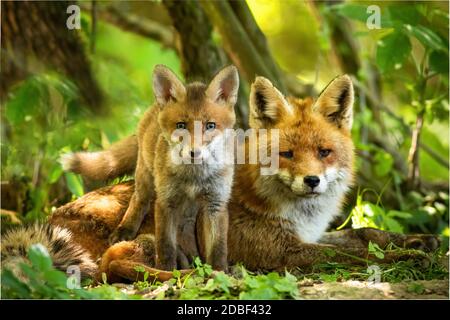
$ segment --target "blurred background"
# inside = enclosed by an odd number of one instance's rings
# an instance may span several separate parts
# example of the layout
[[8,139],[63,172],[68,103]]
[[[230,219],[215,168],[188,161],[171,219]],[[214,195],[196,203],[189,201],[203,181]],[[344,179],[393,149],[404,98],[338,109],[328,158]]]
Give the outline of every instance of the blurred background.
[[[279,1],[259,0],[237,1],[115,1],[1,2],[1,214],[3,226],[46,218],[54,208],[82,195],[97,185],[84,181],[77,175],[63,172],[58,160],[61,153],[84,150],[99,150],[134,132],[141,115],[154,101],[150,78],[155,64],[166,64],[183,79],[208,81],[222,66],[233,63],[238,66],[242,83],[237,110],[240,127],[247,126],[249,85],[256,75],[268,77],[283,93],[301,97],[309,95],[316,97],[322,88],[337,75],[345,73],[352,75],[356,90],[355,117],[353,136],[357,149],[357,180],[342,214],[331,229],[368,226],[398,232],[438,233],[448,238],[449,146],[449,122],[448,79],[449,63],[448,32],[449,18],[447,1],[402,2],[388,1]],[[77,9],[70,5],[77,5],[80,10],[79,25],[76,18]]]

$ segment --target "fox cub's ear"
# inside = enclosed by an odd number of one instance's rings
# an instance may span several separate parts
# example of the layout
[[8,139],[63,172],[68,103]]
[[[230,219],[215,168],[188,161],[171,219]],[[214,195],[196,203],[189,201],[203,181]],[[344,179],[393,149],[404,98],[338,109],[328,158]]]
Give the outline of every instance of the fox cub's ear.
[[176,101],[181,101],[185,98],[186,92],[185,86],[183,84],[173,72],[168,68],[162,65],[157,65],[153,72],[153,88],[157,102],[161,105],[165,104],[171,100]]
[[288,103],[282,93],[274,87],[272,83],[267,79],[263,77],[257,77],[251,86],[250,97],[250,110],[249,123],[251,128],[261,128],[270,127],[277,123],[285,114],[293,114],[292,106]]
[[206,90],[206,94],[209,98],[217,103],[225,104],[230,106],[234,106],[237,100],[239,85],[239,78],[237,68],[232,65],[227,67],[226,67],[216,74]]
[[336,78],[329,83],[319,96],[314,105],[314,109],[319,112],[340,128],[351,129],[353,120],[353,112],[354,92],[351,79],[347,74]]

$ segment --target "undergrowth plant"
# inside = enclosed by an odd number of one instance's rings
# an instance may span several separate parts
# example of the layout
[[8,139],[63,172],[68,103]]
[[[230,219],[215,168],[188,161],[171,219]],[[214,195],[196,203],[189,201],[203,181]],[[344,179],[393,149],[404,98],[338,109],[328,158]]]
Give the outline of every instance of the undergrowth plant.
[[[411,289],[414,293],[420,289],[413,286],[415,280],[448,279],[448,272],[441,262],[442,253],[422,254],[423,259],[412,259],[385,264],[377,263],[367,259],[365,265],[330,263],[315,264],[306,272],[300,268],[282,273],[274,272],[267,273],[251,272],[241,265],[236,265],[231,268],[231,273],[213,271],[210,265],[202,263],[199,257],[194,259],[192,272],[183,276],[179,270],[173,270],[173,278],[164,282],[158,281],[141,266],[135,268],[137,274],[136,281],[129,285],[108,284],[106,274],[102,276],[103,283],[85,282],[77,285],[76,280],[62,272],[55,269],[46,249],[40,243],[30,247],[27,254],[28,262],[19,263],[18,269],[14,272],[4,267],[1,274],[2,288],[2,299],[188,299],[240,299],[247,300],[270,299],[300,299],[298,287],[302,281],[309,280],[319,283],[351,280],[372,281],[375,269],[381,282],[390,282],[411,281]],[[369,242],[368,253],[382,260],[385,255],[394,252],[401,254],[418,254],[417,250],[401,249],[391,245],[384,249]],[[139,277],[142,272],[143,278]]]

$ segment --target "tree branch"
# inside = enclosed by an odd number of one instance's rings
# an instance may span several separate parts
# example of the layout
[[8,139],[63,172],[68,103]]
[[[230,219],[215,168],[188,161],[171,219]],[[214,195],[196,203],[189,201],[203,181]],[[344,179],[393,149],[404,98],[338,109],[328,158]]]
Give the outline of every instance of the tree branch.
[[[157,22],[147,19],[138,16],[130,13],[125,13],[113,6],[109,6],[105,8],[98,7],[97,12],[98,16],[104,20],[119,27],[125,31],[128,31],[159,42],[165,47],[173,49],[176,49],[176,42],[173,30]],[[82,9],[86,9],[86,5],[82,5]]]
[[244,74],[249,82],[253,81],[254,77],[258,75],[270,79],[279,90],[286,94],[287,90],[283,80],[275,75],[266,64],[238,19],[235,15],[229,3],[225,1],[201,1],[200,3],[210,20],[221,34],[225,49],[232,60]]
[[94,54],[95,52],[96,37],[97,27],[97,5],[96,0],[92,0],[91,5],[91,18],[92,22],[91,26],[90,43],[90,50],[91,54]]
[[246,2],[247,1],[232,1],[228,0],[229,4],[235,15],[238,20],[257,51],[260,55],[265,64],[269,70],[277,79],[281,79],[282,74],[272,55],[268,46],[266,38],[256,22]]
[[[385,105],[377,100],[369,90],[359,81],[355,77],[351,77],[354,84],[358,89],[358,90],[363,91],[370,103],[377,106],[377,108],[384,112],[388,115],[393,119],[397,121],[405,132],[405,133],[412,136],[412,131],[410,127],[405,123],[403,119],[397,115]],[[419,147],[429,154],[436,162],[444,167],[448,168],[450,164],[448,160],[441,156],[435,151],[431,148],[422,142],[419,142]]]

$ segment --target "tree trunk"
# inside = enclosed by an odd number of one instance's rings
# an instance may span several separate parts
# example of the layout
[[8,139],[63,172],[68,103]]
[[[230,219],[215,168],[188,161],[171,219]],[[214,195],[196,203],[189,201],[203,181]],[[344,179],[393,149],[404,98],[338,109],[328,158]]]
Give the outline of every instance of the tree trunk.
[[6,97],[9,88],[29,75],[43,71],[47,68],[53,69],[65,75],[75,83],[79,89],[84,102],[93,110],[97,112],[101,111],[102,95],[93,75],[90,64],[77,30],[69,30],[66,26],[66,21],[69,16],[66,12],[68,6],[75,3],[71,1],[47,2],[3,1],[1,5],[1,18],[2,38],[1,47],[3,52],[1,60],[2,76],[0,91],[2,97]]
[[163,2],[168,11],[174,26],[180,37],[180,55],[182,63],[182,71],[187,81],[189,82],[197,80],[202,81],[208,81],[222,67],[224,63],[219,50],[213,41],[211,36],[212,32],[212,27],[204,13],[201,9],[196,1],[189,0],[185,1],[165,0]]
[[[179,53],[182,63],[182,71],[185,77],[186,81],[201,81],[205,82],[210,81],[214,74],[227,64],[226,57],[224,53],[217,47],[212,38],[212,26],[203,10],[199,5],[198,1],[192,0],[181,1],[165,0],[163,2],[168,11],[174,26],[177,31],[180,38],[180,44]],[[247,128],[248,116],[247,96],[243,90],[243,84],[241,84],[239,91],[239,98],[236,106],[237,126]]]

